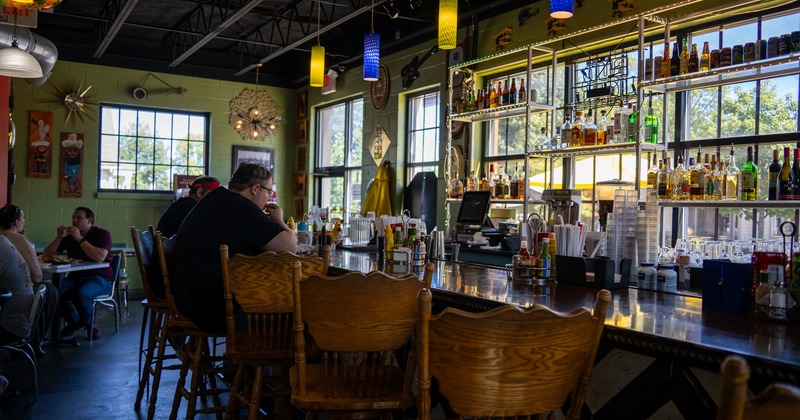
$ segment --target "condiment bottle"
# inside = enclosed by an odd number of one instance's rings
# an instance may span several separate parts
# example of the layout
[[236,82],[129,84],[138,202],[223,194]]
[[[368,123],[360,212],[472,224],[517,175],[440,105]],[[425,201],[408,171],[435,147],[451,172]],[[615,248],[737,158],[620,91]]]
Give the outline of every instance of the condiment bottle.
[[296,232],[296,228],[294,219],[290,216],[288,219],[287,226],[293,231],[291,232]]
[[384,232],[385,240],[384,238],[385,250],[385,258],[388,260],[393,258],[394,240],[394,234],[390,225],[386,225]]
[[549,278],[550,276],[551,258],[549,250],[549,238],[543,238],[542,248],[539,256],[537,262],[537,266],[540,268],[539,275],[540,278]]

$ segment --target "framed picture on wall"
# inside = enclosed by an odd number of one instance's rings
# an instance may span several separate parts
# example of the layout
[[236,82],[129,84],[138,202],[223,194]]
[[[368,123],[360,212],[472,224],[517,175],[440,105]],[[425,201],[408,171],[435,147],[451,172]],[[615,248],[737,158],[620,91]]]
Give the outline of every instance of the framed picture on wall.
[[247,146],[240,146],[234,145],[233,148],[231,173],[235,172],[236,168],[242,163],[258,163],[263,165],[274,174],[274,164],[275,150],[271,148],[266,148]]
[[294,195],[304,196],[306,193],[306,174],[296,174],[294,178]]
[[297,93],[297,99],[296,97],[297,104],[297,108],[296,119],[305,119],[307,116],[307,97],[308,91],[304,90]]
[[296,122],[295,138],[297,144],[307,144],[307,120],[303,120]]
[[297,152],[297,170],[300,172],[305,172],[307,171],[306,154],[306,148],[304,147],[298,147]]

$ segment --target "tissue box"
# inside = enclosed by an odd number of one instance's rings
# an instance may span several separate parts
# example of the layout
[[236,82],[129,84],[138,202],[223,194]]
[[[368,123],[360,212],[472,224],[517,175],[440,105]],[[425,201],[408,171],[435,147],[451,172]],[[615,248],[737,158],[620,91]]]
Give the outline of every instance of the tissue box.
[[564,284],[592,287],[598,289],[619,289],[629,287],[630,267],[631,259],[623,259],[620,265],[621,275],[615,274],[615,262],[607,258],[584,258],[556,255],[556,273],[558,282]]
[[749,307],[749,299],[752,280],[752,264],[733,263],[728,260],[703,260],[702,287],[702,309],[715,309],[737,313],[745,313]]

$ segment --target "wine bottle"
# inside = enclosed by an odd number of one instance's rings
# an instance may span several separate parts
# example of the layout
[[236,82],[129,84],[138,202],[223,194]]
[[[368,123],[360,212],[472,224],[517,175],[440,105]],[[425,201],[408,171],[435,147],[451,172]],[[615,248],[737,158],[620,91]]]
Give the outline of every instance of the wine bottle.
[[753,163],[753,148],[748,146],[747,153],[747,161],[743,166],[741,170],[741,191],[740,196],[741,200],[747,200],[749,201],[756,200],[758,166]]
[[768,200],[777,200],[778,196],[778,176],[781,169],[781,166],[779,162],[779,149],[773,149],[773,159],[772,163],[768,166]]
[[792,171],[790,157],[790,147],[784,147],[784,157],[782,166],[778,175],[777,190],[777,200],[794,200],[794,188],[795,180]]
[[794,151],[794,160],[792,170],[792,176],[794,181],[793,186],[793,199],[796,200],[800,199],[800,149],[796,148]]
[[677,40],[673,46],[673,49],[670,64],[670,76],[676,76],[680,74],[680,60],[679,43]]

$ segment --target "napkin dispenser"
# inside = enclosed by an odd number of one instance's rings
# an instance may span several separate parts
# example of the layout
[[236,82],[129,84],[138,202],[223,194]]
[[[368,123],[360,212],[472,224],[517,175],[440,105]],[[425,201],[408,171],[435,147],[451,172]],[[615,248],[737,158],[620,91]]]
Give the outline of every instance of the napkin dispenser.
[[623,274],[616,274],[615,265],[615,261],[607,257],[585,258],[556,255],[556,274],[558,283],[596,288],[597,289],[619,289],[628,287],[631,269],[631,260],[626,258],[620,262],[620,272]]

